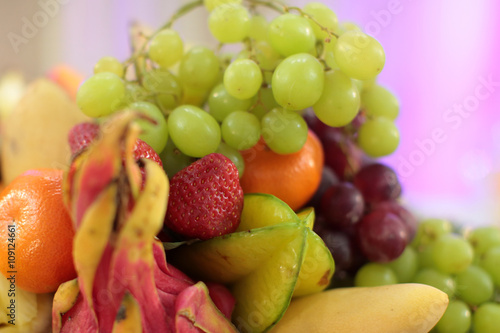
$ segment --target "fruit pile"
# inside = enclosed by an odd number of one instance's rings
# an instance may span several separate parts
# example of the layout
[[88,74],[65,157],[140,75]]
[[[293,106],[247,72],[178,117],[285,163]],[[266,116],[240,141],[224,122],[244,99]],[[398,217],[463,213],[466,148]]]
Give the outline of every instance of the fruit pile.
[[[2,287],[1,304],[11,306],[0,323],[12,324],[17,320],[19,330],[45,332],[48,323],[37,323],[34,318],[47,318],[46,299],[34,295],[50,295],[53,332],[293,332],[427,332],[432,328],[440,332],[493,332],[500,317],[493,295],[499,282],[496,268],[500,229],[473,230],[466,240],[451,234],[451,226],[440,220],[418,221],[401,203],[401,186],[394,171],[376,159],[391,154],[399,144],[399,133],[394,124],[400,109],[395,95],[375,81],[385,64],[384,50],[378,42],[355,25],[339,23],[335,13],[323,3],[312,2],[300,8],[272,0],[195,0],[184,5],[156,32],[137,25],[132,30],[133,55],[122,62],[113,57],[102,57],[94,67],[94,75],[82,81],[66,70],[51,73],[52,82],[36,81],[3,124],[2,165],[3,181],[9,184],[0,195],[2,231],[2,273],[13,281]],[[199,6],[208,12],[208,28],[219,46],[186,46],[174,24]],[[30,300],[30,308],[15,305],[5,288]],[[31,115],[34,108],[60,114],[58,125],[44,114]],[[60,233],[67,242],[51,242],[49,230]],[[48,146],[60,148],[57,157],[44,154]],[[28,141],[21,134],[31,130],[33,139]]]

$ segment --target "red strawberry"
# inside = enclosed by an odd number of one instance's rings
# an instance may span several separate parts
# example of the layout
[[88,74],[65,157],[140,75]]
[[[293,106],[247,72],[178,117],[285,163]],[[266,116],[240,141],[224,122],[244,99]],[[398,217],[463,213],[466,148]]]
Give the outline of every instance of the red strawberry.
[[[72,154],[75,154],[86,148],[88,145],[100,135],[100,128],[97,123],[89,122],[84,122],[76,125],[69,131],[68,140]],[[162,162],[158,154],[144,141],[140,139],[137,139],[134,149],[134,156],[137,162],[142,158],[150,159],[154,161],[162,167]]]
[[189,238],[207,239],[233,232],[238,227],[243,206],[243,191],[240,185],[237,168],[231,160],[219,153],[212,153],[196,161],[173,176],[170,186],[170,192],[165,223],[167,227],[179,234]]
[[134,156],[136,161],[139,161],[139,159],[143,158],[151,160],[156,162],[158,165],[163,166],[161,159],[154,149],[144,141],[140,139],[137,139],[135,144],[134,151]]
[[75,125],[69,132],[68,136],[68,140],[69,144],[72,154],[75,154],[86,148],[95,138],[99,136],[99,126],[97,123],[89,122],[84,122]]

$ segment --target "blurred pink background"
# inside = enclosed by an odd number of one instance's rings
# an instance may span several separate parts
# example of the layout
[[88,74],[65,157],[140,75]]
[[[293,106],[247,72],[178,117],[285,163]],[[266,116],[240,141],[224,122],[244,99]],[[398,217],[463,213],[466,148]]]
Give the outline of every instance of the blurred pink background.
[[[500,1],[442,0],[324,0],[337,14],[341,22],[349,21],[357,24],[380,41],[386,50],[387,61],[378,81],[396,94],[401,102],[400,116],[397,121],[401,134],[401,145],[394,154],[384,160],[396,169],[403,183],[405,200],[423,217],[445,217],[467,225],[490,224],[499,222],[500,156],[500,70]],[[51,19],[25,44],[21,44],[16,54],[4,38],[0,45],[3,51],[0,57],[0,72],[13,67],[18,67],[32,77],[43,74],[55,64],[66,63],[89,76],[95,63],[101,56],[112,55],[122,60],[130,55],[127,32],[130,22],[136,20],[146,23],[154,28],[160,26],[184,0],[107,1],[95,0],[42,0],[27,7],[19,2],[1,2],[0,7],[3,21],[1,35],[5,36],[12,31],[20,33],[24,17],[30,18],[42,9],[40,3],[58,4]],[[206,11],[198,9],[175,25],[187,42],[210,44],[214,42],[206,28]],[[289,0],[289,4],[301,6],[308,2],[304,0]]]

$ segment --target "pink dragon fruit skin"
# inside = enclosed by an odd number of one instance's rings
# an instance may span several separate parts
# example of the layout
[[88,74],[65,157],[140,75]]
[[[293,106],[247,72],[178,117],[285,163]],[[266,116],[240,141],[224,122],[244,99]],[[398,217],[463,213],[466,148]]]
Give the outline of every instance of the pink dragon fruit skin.
[[212,301],[209,295],[209,291],[206,285],[202,281],[196,284],[183,290],[176,299],[175,308],[175,319],[177,332],[214,332],[227,333],[236,331],[234,327],[229,321],[225,320],[226,317],[219,311]]
[[[78,276],[77,281],[69,281],[60,286],[54,297],[53,316],[53,332],[112,332],[121,331],[123,327],[140,327],[142,332],[201,332],[223,332],[238,332],[228,319],[235,303],[224,286],[219,286],[213,294],[226,316],[217,307],[211,299],[206,285],[202,282],[196,283],[179,270],[167,263],[162,243],[154,237],[162,228],[168,197],[168,179],[163,170],[155,162],[144,160],[146,179],[144,187],[140,190],[141,182],[140,171],[132,156],[133,144],[138,134],[138,128],[132,124],[136,116],[133,112],[123,112],[116,116],[101,139],[96,141],[84,152],[74,158],[64,184],[66,203],[73,218],[76,231],[74,243],[74,260]],[[133,313],[138,313],[138,318],[133,319]],[[124,154],[126,163],[122,163]]]

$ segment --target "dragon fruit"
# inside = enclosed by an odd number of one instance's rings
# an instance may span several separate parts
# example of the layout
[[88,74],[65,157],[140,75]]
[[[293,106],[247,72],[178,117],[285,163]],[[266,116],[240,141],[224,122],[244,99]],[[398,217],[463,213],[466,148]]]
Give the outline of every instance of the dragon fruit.
[[[74,157],[64,182],[65,201],[73,219],[75,231],[73,255],[78,277],[61,285],[55,294],[52,315],[53,332],[238,332],[229,319],[235,301],[223,286],[208,288],[203,281],[194,281],[178,269],[167,263],[163,246],[156,236],[162,227],[167,206],[169,189],[168,179],[162,168],[155,162],[145,159],[141,161],[145,168],[146,180],[143,189],[140,169],[133,156],[133,147],[140,130],[133,121],[138,115],[132,112],[121,112],[110,121],[105,135],[90,146],[86,151]],[[224,315],[211,299],[210,292],[223,311]]]

